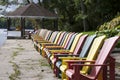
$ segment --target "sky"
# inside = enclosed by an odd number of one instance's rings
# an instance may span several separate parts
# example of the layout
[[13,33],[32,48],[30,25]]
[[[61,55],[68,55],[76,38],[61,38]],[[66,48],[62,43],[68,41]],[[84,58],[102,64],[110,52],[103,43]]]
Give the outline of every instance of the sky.
[[7,10],[6,8],[6,12],[10,12],[15,10],[21,5],[8,5]]
[[[18,0],[19,3],[23,3],[23,0]],[[38,0],[33,0],[34,3],[38,3]],[[14,0],[10,0],[8,1],[12,1]],[[43,1],[41,0],[40,0],[41,2]]]
[[[17,9],[20,5],[11,4],[13,5],[8,5],[7,9],[5,6],[1,6],[0,4],[0,8],[2,8],[2,10],[0,10],[0,14],[3,13],[1,12],[5,10],[7,12],[11,12]],[[18,0],[19,3],[23,3],[24,0]],[[34,3],[38,3],[38,0],[33,0]],[[13,1],[14,0],[9,0],[9,2]],[[42,2],[44,0],[39,0]]]

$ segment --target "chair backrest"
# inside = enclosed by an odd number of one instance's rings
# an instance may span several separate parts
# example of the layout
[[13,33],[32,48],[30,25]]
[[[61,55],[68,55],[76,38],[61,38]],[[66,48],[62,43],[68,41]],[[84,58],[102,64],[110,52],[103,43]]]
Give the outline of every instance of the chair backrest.
[[80,33],[76,35],[74,39],[70,48],[70,52],[74,52],[76,46],[79,40],[83,33]]
[[39,34],[39,36],[42,36],[40,37],[45,38],[45,36],[48,30],[46,29],[42,29]]
[[50,38],[53,32],[54,31],[49,31],[49,33],[46,39],[48,42]]
[[[108,39],[106,39],[101,49],[97,58],[95,62],[95,64],[105,64],[106,60],[107,62],[108,57],[114,48],[116,44],[120,38],[120,36],[114,36],[116,37],[112,37]],[[101,69],[103,66],[92,66],[92,67],[91,71],[89,75],[92,76],[94,76],[96,79],[98,75],[99,74]]]
[[58,32],[58,34],[57,34],[55,39],[54,42],[56,45],[62,32]]
[[[95,60],[98,54],[100,49],[103,44],[104,41],[106,37],[105,35],[103,36],[102,36],[95,38],[93,44],[92,44],[88,54],[86,60]],[[88,72],[90,68],[89,66],[83,66],[83,69],[82,67],[81,73],[85,73],[84,74],[88,73]],[[91,64],[89,62],[85,62],[87,63],[83,63],[86,64]]]
[[36,33],[38,36],[39,34],[42,29],[38,29]]
[[79,54],[81,51],[85,41],[86,41],[86,39],[88,35],[86,34],[84,35],[82,35],[79,40],[77,44],[73,53],[75,55]]
[[50,30],[48,30],[45,36],[45,40],[47,40],[48,37],[52,31]]
[[92,36],[88,36],[82,48],[82,49],[79,54],[80,54],[79,57],[86,57],[91,46],[93,42],[96,37],[96,35],[90,35]]
[[41,29],[38,34],[40,37],[42,33],[45,29]]
[[65,33],[61,41],[60,43],[59,41],[59,45],[62,46],[66,38],[68,38],[68,36],[66,36],[70,33],[66,32]]
[[71,45],[75,37],[78,33],[74,33],[76,34],[73,34],[71,38],[69,40],[67,44],[66,42],[65,48],[66,50],[70,50]]
[[54,31],[51,36],[49,40],[50,42],[54,42],[55,38],[58,33],[58,31]]
[[60,36],[58,41],[57,42],[58,46],[59,45],[64,37],[64,36],[66,32],[62,32]]
[[76,33],[68,33],[62,45],[65,49],[66,48],[68,43],[69,43],[70,40],[72,36],[73,35]]

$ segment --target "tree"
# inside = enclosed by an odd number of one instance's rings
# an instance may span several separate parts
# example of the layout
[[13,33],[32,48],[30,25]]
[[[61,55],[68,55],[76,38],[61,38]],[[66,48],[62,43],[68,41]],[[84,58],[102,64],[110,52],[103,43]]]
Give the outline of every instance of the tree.
[[30,3],[30,0],[27,0],[28,4]]

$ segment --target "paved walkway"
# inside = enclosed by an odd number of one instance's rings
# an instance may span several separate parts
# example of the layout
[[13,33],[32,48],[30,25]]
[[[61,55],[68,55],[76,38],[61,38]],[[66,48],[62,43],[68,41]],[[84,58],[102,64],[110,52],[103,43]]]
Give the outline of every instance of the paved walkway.
[[56,78],[55,78],[53,73],[49,66],[49,65],[46,60],[47,59],[42,58],[36,51],[33,46],[33,44],[31,40],[21,40],[13,39],[15,40],[10,39],[8,40],[7,40],[5,44],[1,47],[0,48],[0,80],[60,80]]

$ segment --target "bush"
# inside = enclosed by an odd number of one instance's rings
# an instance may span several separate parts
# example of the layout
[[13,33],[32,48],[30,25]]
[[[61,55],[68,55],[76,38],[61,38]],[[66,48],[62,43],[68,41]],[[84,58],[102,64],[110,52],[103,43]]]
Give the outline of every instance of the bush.
[[97,31],[98,36],[99,35],[103,35],[104,34],[108,37],[110,37],[120,34],[119,31],[120,33],[120,16],[117,17],[108,22],[105,22],[104,24],[99,27],[99,31]]
[[120,16],[118,17],[113,19],[109,22],[105,22],[104,24],[99,27],[99,31],[106,30],[119,28],[120,30]]

